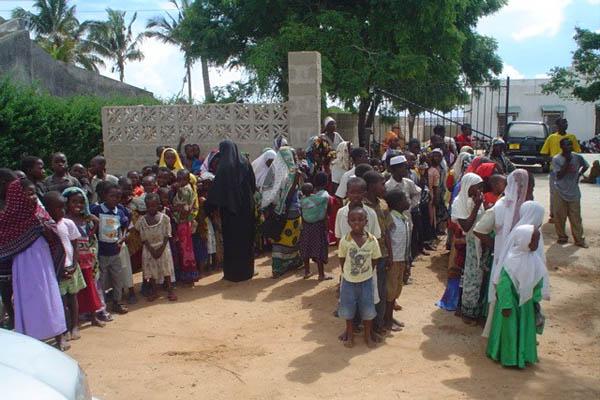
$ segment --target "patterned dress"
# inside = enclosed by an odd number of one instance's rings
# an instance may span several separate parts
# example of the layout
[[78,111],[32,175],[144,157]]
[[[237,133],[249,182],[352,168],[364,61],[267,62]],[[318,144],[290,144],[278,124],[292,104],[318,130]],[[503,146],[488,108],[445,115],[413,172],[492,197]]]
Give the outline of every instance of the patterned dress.
[[[156,249],[164,243],[165,238],[171,238],[171,224],[168,216],[160,212],[156,214],[158,221],[154,224],[150,225],[145,217],[141,217],[136,224],[136,229],[139,231],[142,242],[148,242],[150,246]],[[169,244],[167,243],[166,247],[159,258],[154,258],[145,246],[142,250],[142,257],[143,273],[144,279],[154,279],[158,282],[162,282],[166,276],[170,276],[173,269],[173,262]]]

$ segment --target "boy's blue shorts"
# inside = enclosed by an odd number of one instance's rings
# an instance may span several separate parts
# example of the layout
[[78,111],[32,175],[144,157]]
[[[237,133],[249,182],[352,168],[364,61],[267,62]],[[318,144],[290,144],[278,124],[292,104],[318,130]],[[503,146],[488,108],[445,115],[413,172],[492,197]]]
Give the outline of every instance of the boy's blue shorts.
[[370,278],[368,280],[357,283],[353,283],[342,279],[340,294],[340,301],[338,313],[339,317],[346,320],[352,320],[354,317],[358,309],[362,320],[371,320],[375,318],[377,314],[374,303],[373,280],[374,279]]

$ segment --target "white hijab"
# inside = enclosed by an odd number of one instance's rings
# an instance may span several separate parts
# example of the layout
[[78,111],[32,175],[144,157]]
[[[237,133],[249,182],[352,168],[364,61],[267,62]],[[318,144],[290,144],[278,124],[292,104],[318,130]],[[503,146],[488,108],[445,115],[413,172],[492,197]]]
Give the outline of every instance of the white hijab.
[[535,228],[540,228],[543,222],[544,214],[544,207],[534,201],[527,201],[521,207],[520,218],[517,224],[508,237],[498,264],[500,268],[491,278],[492,286],[496,286],[499,280],[501,269],[505,270],[519,293],[519,305],[523,304],[532,298],[533,290],[540,280],[543,280],[542,294],[544,299],[550,300],[548,274],[544,252],[544,244],[543,237],[540,231],[540,238],[537,250],[532,251],[528,248]]
[[348,171],[351,167],[351,162],[350,155],[348,149],[350,142],[346,141],[342,141],[337,147],[336,152],[336,157],[333,161],[331,170],[332,176],[332,181],[339,184],[340,181],[343,174]]
[[[466,173],[461,180],[461,188],[459,193],[452,203],[451,216],[453,222],[457,223],[459,219],[467,219],[470,215],[475,205],[473,200],[469,197],[469,189],[473,186],[483,182],[482,178],[478,175],[474,173]],[[484,210],[482,205],[478,211],[478,214],[482,213]]]
[[[549,290],[548,275],[544,253],[543,241],[540,236],[540,241],[536,250],[532,251],[528,248],[535,228],[534,225],[522,225],[515,228],[511,234],[507,243],[507,253],[501,261],[502,268],[506,271],[519,294],[519,307],[532,298],[535,286],[543,279],[543,283],[542,293],[544,299],[549,300]],[[497,285],[499,278],[492,283]]]
[[468,161],[473,160],[471,159],[475,157],[469,153],[461,152],[454,163],[452,168],[455,182],[459,182],[462,178],[463,174],[466,169]]
[[275,159],[277,153],[273,149],[268,149],[262,154],[252,162],[252,166],[254,173],[256,181],[256,186],[259,191],[262,187],[266,177],[269,170],[269,166],[267,166],[267,161]]

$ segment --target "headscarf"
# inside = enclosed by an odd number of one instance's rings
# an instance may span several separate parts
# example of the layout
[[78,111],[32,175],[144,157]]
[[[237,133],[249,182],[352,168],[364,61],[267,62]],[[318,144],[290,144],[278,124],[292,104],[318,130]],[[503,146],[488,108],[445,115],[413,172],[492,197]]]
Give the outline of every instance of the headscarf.
[[338,146],[336,150],[336,158],[332,162],[332,168],[331,172],[332,174],[332,182],[339,183],[343,174],[348,171],[351,167],[351,160],[348,148],[349,148],[350,141],[342,141]]
[[500,137],[496,137],[492,139],[489,149],[489,153],[491,156],[493,148],[493,147],[500,144],[505,145],[505,141],[501,138]]
[[261,155],[252,162],[252,167],[255,177],[256,183],[256,187],[260,189],[262,186],[267,175],[269,168],[267,165],[267,161],[274,160],[277,154],[275,150],[268,148],[270,149],[265,150]]
[[481,163],[477,168],[475,172],[478,175],[484,180],[490,177],[494,174],[496,168],[496,164],[494,163]]
[[273,144],[275,152],[276,151],[280,149],[280,148],[284,146],[288,146],[288,142],[286,138],[282,135],[280,134],[275,138]]
[[211,171],[210,169],[210,165],[214,159],[219,153],[218,149],[214,149],[209,152],[209,153],[205,159],[200,169],[200,174],[206,173],[209,172],[214,174],[217,171]]
[[459,154],[462,153],[467,153],[473,155],[474,155],[474,149],[470,146],[462,146]]
[[275,213],[282,215],[286,212],[286,201],[288,196],[294,185],[297,172],[297,167],[294,158],[293,150],[289,147],[282,147],[277,154],[277,156],[271,166],[263,187],[262,193],[261,208],[266,208],[273,203]]
[[471,162],[471,164],[467,167],[466,172],[469,173],[474,173],[480,165],[481,165],[483,161],[483,157],[479,156],[476,156]]
[[[474,202],[469,195],[469,188],[482,182],[482,178],[476,174],[472,173],[466,173],[461,180],[461,188],[459,193],[452,204],[451,217],[453,222],[457,223],[459,219],[467,219],[470,215],[474,207]],[[481,206],[477,213],[483,212],[483,206]]]
[[453,166],[453,174],[455,182],[459,182],[461,179],[466,169],[473,158],[471,154],[464,152],[460,152],[457,159]]
[[159,162],[159,167],[166,167],[168,168],[165,161],[165,154],[170,151],[174,153],[175,155],[176,160],[173,167],[173,171],[177,171],[185,168],[182,162],[178,153],[175,149],[171,148],[165,148],[162,153]]
[[[503,258],[500,260],[500,264],[509,276],[519,295],[519,307],[532,298],[535,286],[542,280],[543,282],[542,291],[543,299],[550,300],[549,287],[549,280],[544,253],[544,245],[541,233],[537,249],[531,252],[529,246],[535,227],[535,225],[525,224],[515,228],[511,233],[506,244],[507,251]],[[499,275],[493,283],[496,286],[499,280]]]
[[76,195],[78,194],[82,196],[84,200],[84,205],[83,214],[85,217],[89,217],[91,215],[90,211],[89,202],[87,197],[85,193],[81,188],[77,187],[69,187],[62,192],[62,196],[66,198],[68,200],[71,196]]
[[[549,292],[545,262],[543,237],[541,234],[537,251],[531,252],[528,247],[534,227],[540,228],[543,222],[544,214],[544,208],[540,203],[533,201],[528,201],[523,203],[520,209],[520,218],[516,225],[507,238],[503,249],[501,249],[497,268],[492,271],[489,294],[496,298],[496,286],[498,282],[503,268],[506,270],[520,294],[520,305],[530,299],[533,289],[542,277],[541,272],[545,272],[543,294],[545,299],[549,299]],[[523,263],[523,271],[518,271],[519,263]],[[534,279],[537,275],[540,278]]]
[[321,134],[325,132],[328,125],[333,122],[335,123],[336,122],[330,115],[323,120],[323,125]]
[[43,229],[43,225],[36,215],[38,205],[27,196],[22,187],[21,181],[17,179],[9,184],[6,191],[5,205],[4,209],[0,212],[0,262],[4,262],[23,251],[36,241],[42,235]]
[[[242,191],[248,189],[254,192],[255,182],[251,166],[246,158],[240,154],[237,145],[230,140],[224,140],[219,145],[219,151],[220,159],[214,182],[209,191],[207,198],[207,202],[216,206],[226,208],[231,214],[238,214],[243,204]],[[253,177],[250,188],[241,187],[249,173]]]

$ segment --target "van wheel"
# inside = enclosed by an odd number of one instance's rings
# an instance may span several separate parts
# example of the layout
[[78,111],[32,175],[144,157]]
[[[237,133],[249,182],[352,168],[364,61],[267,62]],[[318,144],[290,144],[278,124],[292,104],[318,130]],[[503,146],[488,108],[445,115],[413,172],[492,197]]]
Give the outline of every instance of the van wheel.
[[544,163],[542,163],[542,171],[545,173],[549,173],[550,171],[550,163],[546,162]]

